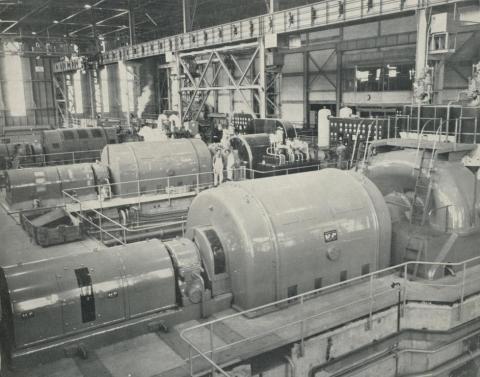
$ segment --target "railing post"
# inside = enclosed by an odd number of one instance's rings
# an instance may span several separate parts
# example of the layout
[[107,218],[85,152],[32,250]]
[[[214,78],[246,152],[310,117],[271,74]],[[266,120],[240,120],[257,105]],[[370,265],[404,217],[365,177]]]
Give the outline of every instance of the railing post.
[[[301,323],[301,327],[300,331],[301,331],[300,337],[301,341],[300,346],[300,355],[303,356],[304,356],[305,346],[305,340],[304,342],[305,336],[305,319],[302,319]],[[300,301],[300,302],[302,309],[302,313],[304,313],[304,296],[301,296]]]
[[196,191],[198,195],[199,192],[199,188],[200,190],[199,185],[199,173],[197,173],[196,176]]
[[372,326],[373,308],[374,304],[373,289],[373,280],[374,276],[372,273],[370,276],[369,289],[370,301],[369,316],[368,320],[367,329],[370,330]]
[[192,351],[192,347],[189,343],[189,364],[190,372],[190,376],[193,376],[193,368]]
[[403,302],[402,308],[403,306],[402,312],[402,316],[406,315],[405,314],[406,308],[407,295],[408,273],[408,266],[407,262],[404,266],[404,280],[403,285],[404,289]]
[[[389,115],[387,118],[387,139],[390,139],[390,132],[391,122],[391,118]],[[377,138],[378,136],[378,128],[377,130]]]
[[448,227],[449,211],[449,206],[446,206],[445,209],[445,233],[449,232],[448,231]]
[[213,323],[210,323],[209,327],[210,341],[211,355],[212,367],[211,372],[213,377],[215,374],[215,368],[213,364],[214,360],[214,336],[213,327]]
[[458,319],[461,320],[462,320],[463,316],[463,308],[465,292],[466,271],[467,273],[466,266],[466,262],[464,262],[463,265],[462,283],[461,288],[461,292],[459,308],[459,312]]
[[76,163],[75,162],[75,152],[72,152],[72,164]]
[[455,136],[454,134],[455,143],[458,143],[460,141],[459,138],[459,123],[457,118],[455,121]]
[[102,221],[102,217],[99,212],[99,222],[100,236],[100,240],[103,244],[103,236]]
[[477,144],[477,131],[478,123],[478,119],[476,116],[474,119],[474,144]]

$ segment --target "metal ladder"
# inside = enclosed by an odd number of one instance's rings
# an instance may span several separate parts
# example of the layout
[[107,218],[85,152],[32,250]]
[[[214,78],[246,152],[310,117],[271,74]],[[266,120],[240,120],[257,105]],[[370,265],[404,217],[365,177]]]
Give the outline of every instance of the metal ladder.
[[[417,174],[413,199],[411,204],[410,219],[410,224],[424,226],[428,212],[432,189],[432,174],[437,156],[437,141],[443,125],[440,125],[436,132],[433,146],[430,152],[427,152],[426,148],[423,147],[419,165],[417,169]],[[423,139],[423,133],[424,129],[423,128],[419,138],[417,149],[416,161],[418,160],[418,156]]]
[[420,163],[417,169],[417,176],[415,186],[415,190],[412,202],[411,209],[410,222],[411,224],[423,226],[425,223],[432,190],[432,181],[431,176],[436,158],[436,151],[432,150],[431,154],[424,149],[422,152]]

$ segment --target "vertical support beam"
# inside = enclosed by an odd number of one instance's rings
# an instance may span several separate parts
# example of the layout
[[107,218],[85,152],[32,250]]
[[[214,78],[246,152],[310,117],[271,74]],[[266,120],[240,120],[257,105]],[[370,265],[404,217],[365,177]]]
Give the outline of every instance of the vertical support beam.
[[[60,124],[60,120],[58,107],[58,103],[57,82],[55,77],[55,73],[53,71],[53,63],[52,59],[48,59],[49,69],[51,73],[52,77],[51,83],[52,87],[53,99],[54,110],[55,128],[59,128]],[[1,92],[0,95],[1,97]]]
[[173,56],[175,56],[175,77],[172,81],[172,110],[177,110],[179,115],[180,119],[183,119],[183,102],[181,88],[182,90],[182,85],[181,81],[182,81],[180,73],[180,57],[178,53]]
[[269,0],[269,13],[271,14],[278,10],[278,0]]
[[342,50],[341,50],[339,45],[337,45],[336,50],[336,116],[340,115],[339,114],[340,109],[342,106],[343,98],[342,81],[343,77],[342,72]]
[[64,123],[65,121],[64,127],[69,127],[70,125],[70,115],[71,117],[70,108],[70,101],[73,101],[72,100],[69,95],[69,87],[68,89],[66,74],[62,72],[61,74],[62,78],[63,87],[64,93],[65,112]]
[[310,82],[309,67],[310,53],[308,50],[303,53],[303,69],[304,73],[303,78],[303,90],[304,112],[304,127],[309,129],[310,123],[310,107],[309,100]]
[[259,92],[259,114],[260,118],[266,118],[266,64],[265,49],[265,45],[264,36],[259,39],[259,83],[260,87]]
[[97,55],[100,51],[100,47],[98,44],[98,40],[97,23],[95,15],[95,7],[93,7],[89,10],[91,11],[92,23],[92,29],[93,41],[95,55],[96,53]]
[[136,43],[135,28],[135,18],[134,11],[133,0],[128,0],[128,4],[129,28],[129,33],[130,45],[134,45]]
[[189,0],[182,0],[182,4],[183,22],[183,32],[186,33],[192,30],[193,22],[192,23],[191,10],[191,1]]
[[416,53],[415,75],[418,79],[422,75],[427,64],[428,44],[428,27],[427,12],[426,8],[422,8],[417,10],[417,30]]
[[434,76],[434,87],[433,104],[443,104],[443,96],[445,77],[445,59],[443,58],[435,65]]
[[86,76],[88,80],[89,90],[90,101],[91,111],[91,119],[96,119],[96,91],[94,85],[93,69],[88,69]]
[[169,110],[173,108],[172,98],[172,94],[171,89],[172,91],[172,85],[170,81],[172,68],[167,68],[166,70],[166,74],[167,94],[167,108],[160,110]]
[[[216,78],[215,73],[218,71],[219,67],[218,68],[218,63],[213,62],[212,65],[212,74],[214,79],[212,83],[212,86],[218,86],[218,75]],[[213,99],[215,111],[218,112],[219,112],[219,92],[215,90],[213,93],[214,95]]]

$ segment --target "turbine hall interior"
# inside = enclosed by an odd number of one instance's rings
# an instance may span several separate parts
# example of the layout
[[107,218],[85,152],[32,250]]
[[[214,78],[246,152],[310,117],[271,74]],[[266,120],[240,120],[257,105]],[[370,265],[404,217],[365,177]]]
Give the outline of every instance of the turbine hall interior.
[[0,377],[479,377],[480,371],[480,3],[475,0],[121,0],[25,0],[0,2]]

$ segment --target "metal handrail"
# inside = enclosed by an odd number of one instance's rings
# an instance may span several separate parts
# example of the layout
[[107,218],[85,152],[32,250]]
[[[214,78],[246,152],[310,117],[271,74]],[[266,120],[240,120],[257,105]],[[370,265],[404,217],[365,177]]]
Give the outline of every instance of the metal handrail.
[[[83,211],[82,202],[91,201],[88,197],[83,198],[74,196],[73,192],[85,190],[90,191],[95,190],[101,193],[101,187],[106,185],[96,185],[71,188],[62,191],[65,208],[68,200],[79,206],[78,211],[75,211],[80,218],[86,221],[100,231],[101,234],[105,233],[123,245],[127,245],[127,234],[144,231],[146,229],[132,229],[108,217],[103,214],[103,198],[99,198],[100,208],[101,212],[94,208],[89,208],[88,211],[96,215],[99,220],[102,219],[116,226],[122,233],[122,240],[116,237],[104,229],[102,222],[99,221],[100,225],[93,223],[88,217],[83,215]],[[196,183],[192,185],[192,189],[186,192],[193,193],[198,193],[201,188],[206,188],[211,187],[213,183],[213,179],[200,185],[200,176],[204,175],[213,176],[213,172],[206,172],[183,175],[179,175],[168,177],[153,178],[141,180],[128,181],[108,184],[111,190],[113,185],[135,184],[139,191],[122,195],[114,195],[115,198],[127,196],[128,197],[147,195],[151,193],[158,194],[158,190],[140,191],[140,183],[156,181],[167,181],[167,186],[163,189],[170,199],[172,189],[178,186],[170,186],[170,182],[178,178],[189,177],[196,177]],[[267,174],[284,173],[288,175],[289,171],[293,169],[295,170],[299,168],[306,169],[315,169],[320,170],[321,164],[309,165],[263,171],[252,169],[244,169],[245,172],[250,172],[252,179],[257,179],[258,175]],[[169,222],[169,225],[185,225],[186,221],[183,219],[177,222]],[[151,228],[158,229],[166,225],[162,224]],[[240,177],[241,180],[248,175],[244,174],[245,177]],[[254,177],[257,172],[257,178]]]
[[[292,303],[293,302],[303,304],[305,300],[320,293],[324,293],[328,290],[332,290],[342,286],[348,285],[368,278],[370,281],[370,287],[368,295],[364,298],[348,305],[358,305],[358,301],[362,301],[370,300],[373,304],[375,297],[387,293],[397,293],[403,291],[403,304],[406,305],[407,299],[407,291],[408,271],[409,266],[417,265],[458,267],[462,267],[463,275],[460,283],[446,285],[426,283],[425,286],[436,286],[454,288],[459,288],[459,294],[455,301],[459,301],[459,316],[461,319],[465,293],[467,265],[480,262],[480,255],[461,262],[451,263],[423,262],[411,261],[377,271],[342,282],[336,283],[332,285],[273,302],[256,308],[250,309],[197,325],[183,330],[180,334],[181,338],[189,345],[189,357],[190,367],[192,371],[192,350],[196,351],[198,355],[208,362],[211,366],[213,371],[219,372],[224,376],[229,377],[229,374],[216,363],[213,359],[213,355],[220,350],[245,342],[250,341],[260,336],[264,336],[284,328],[302,324],[301,328],[305,329],[305,322],[312,318],[344,308],[346,304],[315,315],[288,323],[270,330],[264,334],[248,337],[216,348],[212,347],[209,351],[204,352],[187,337],[188,333],[200,328],[208,328],[210,332],[210,336],[213,337],[213,328],[216,323],[253,313],[270,309],[277,309],[283,305]],[[387,273],[393,274],[398,271],[403,274],[403,288],[399,284],[398,289],[380,291],[380,293],[373,291],[373,280]],[[305,334],[301,330],[300,339],[303,344]],[[370,320],[373,313],[371,309],[369,316]]]
[[[30,159],[35,159],[33,160],[41,159],[41,161],[29,163],[27,165],[23,165],[23,167],[30,166],[43,166],[47,164],[47,163],[51,164],[68,163],[75,163],[75,161],[93,161],[99,157],[100,157],[102,150],[80,150],[82,151],[62,152],[35,154],[22,156],[18,156],[20,162]],[[61,160],[47,161],[48,158],[59,156],[69,156],[70,154],[71,158],[66,158]],[[97,157],[89,156],[91,157],[75,158],[87,153],[90,154],[96,153]]]

